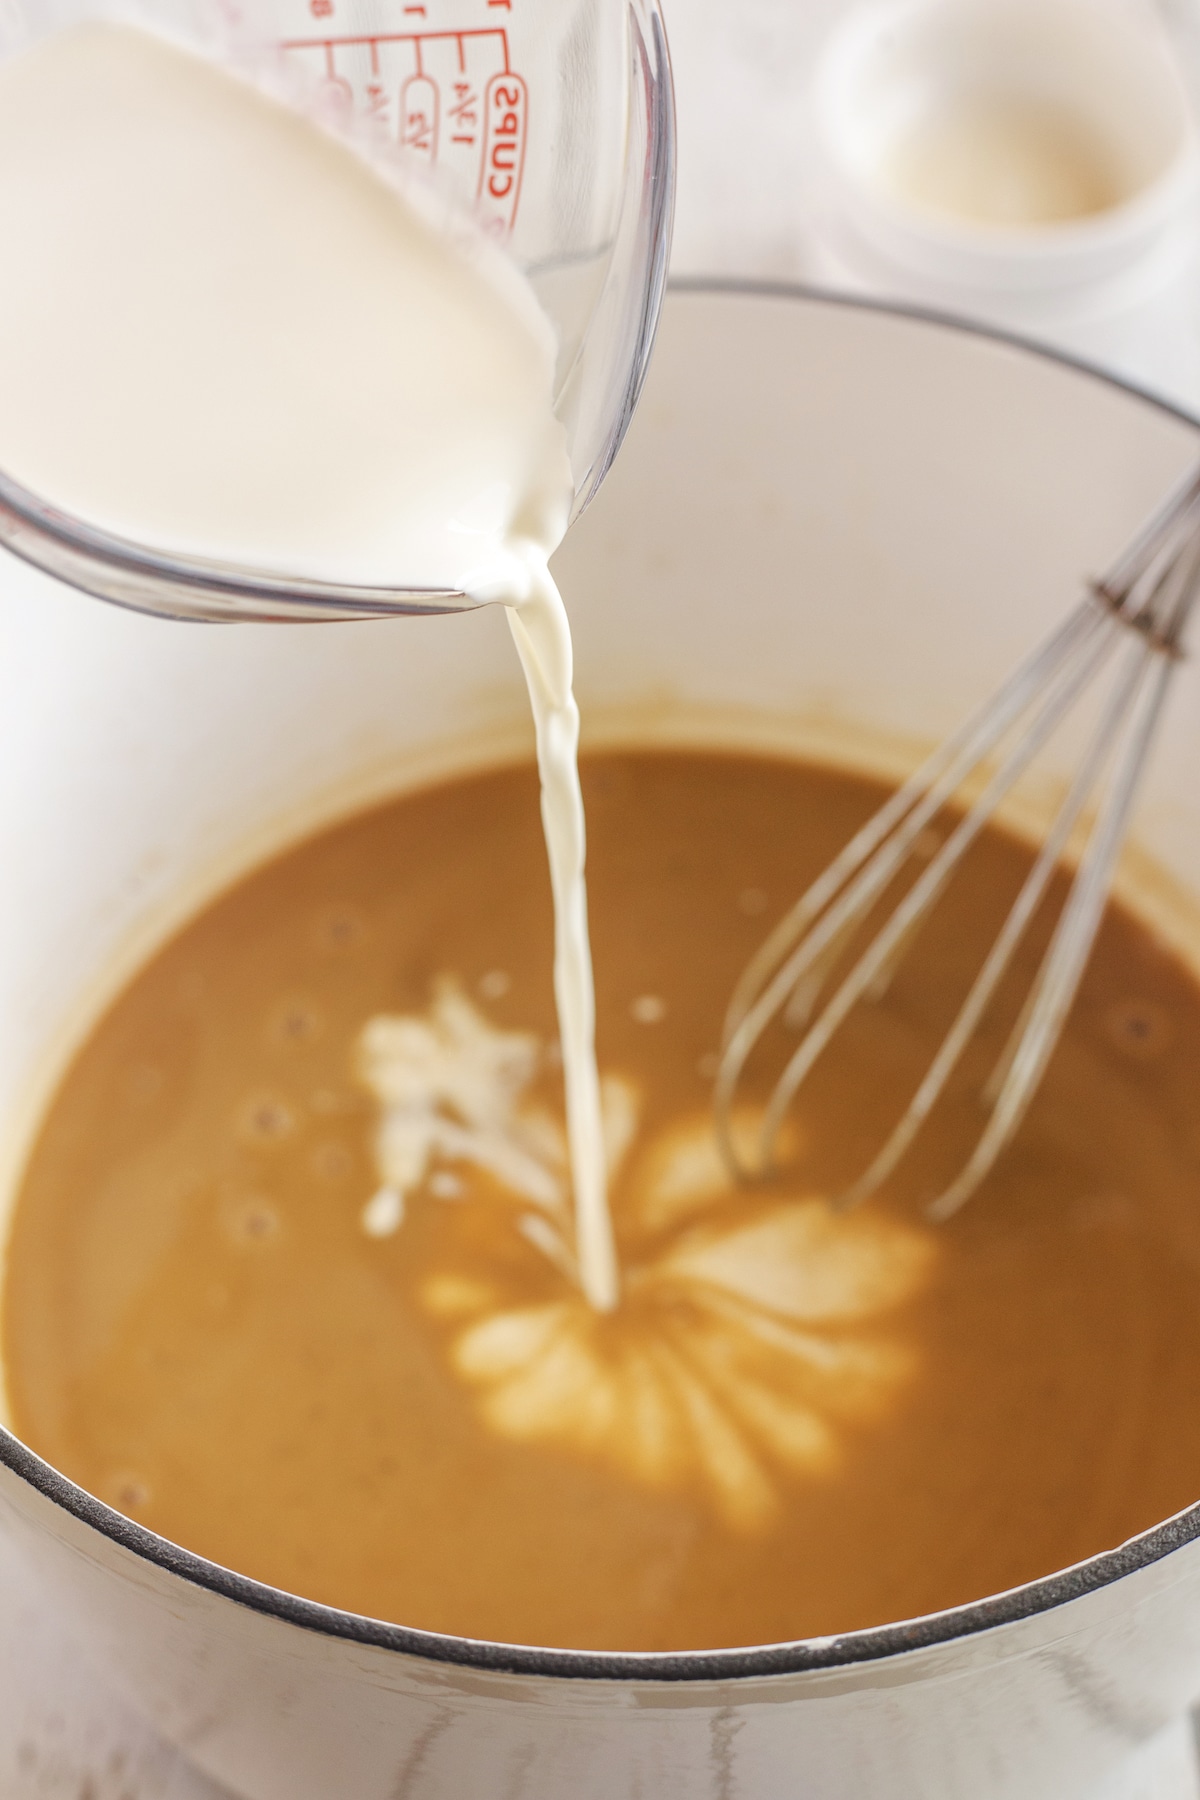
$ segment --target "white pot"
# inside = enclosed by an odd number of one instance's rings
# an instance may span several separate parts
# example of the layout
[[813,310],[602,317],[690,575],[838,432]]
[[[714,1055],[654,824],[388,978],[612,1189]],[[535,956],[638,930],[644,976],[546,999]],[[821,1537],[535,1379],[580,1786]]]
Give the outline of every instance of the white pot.
[[[446,1640],[335,1613],[238,1578],[120,1519],[0,1433],[0,1524],[23,1548],[46,1593],[155,1724],[222,1782],[259,1800],[808,1800],[1069,1800],[1087,1793],[1200,1692],[1200,1507],[1071,1571],[954,1612],[845,1637],[741,1652],[643,1657],[540,1651]],[[579,695],[593,738],[837,747],[875,766],[901,767],[957,719],[1074,598],[1081,574],[1100,569],[1198,449],[1195,425],[1098,377],[981,335],[912,317],[783,293],[676,292],[641,412],[614,473],[558,560],[578,634]],[[263,851],[355,802],[530,742],[525,703],[503,620],[495,614],[350,626],[195,628],[119,613],[9,564],[0,596],[0,1109],[10,1176],[63,1057],[95,1009],[174,920]],[[1131,881],[1161,928],[1192,949],[1200,881],[1200,683],[1190,664],[1182,669],[1141,815]]]

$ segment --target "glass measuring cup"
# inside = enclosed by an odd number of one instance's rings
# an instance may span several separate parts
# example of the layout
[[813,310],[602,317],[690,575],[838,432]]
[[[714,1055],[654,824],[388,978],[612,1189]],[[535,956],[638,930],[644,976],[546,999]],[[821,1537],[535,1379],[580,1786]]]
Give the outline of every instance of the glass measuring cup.
[[[369,147],[419,172],[502,246],[532,287],[558,338],[555,409],[564,429],[574,486],[573,518],[583,511],[610,467],[636,405],[649,358],[665,282],[674,186],[674,117],[666,39],[657,0],[144,0],[133,6],[101,0],[9,0],[0,10],[0,59],[76,21],[107,18],[160,29],[233,66],[273,70]],[[457,589],[403,586],[360,586],[180,554],[114,535],[53,505],[0,470],[0,545],[51,574],[101,598],[162,616],[206,620],[314,620],[464,610],[480,603]]]

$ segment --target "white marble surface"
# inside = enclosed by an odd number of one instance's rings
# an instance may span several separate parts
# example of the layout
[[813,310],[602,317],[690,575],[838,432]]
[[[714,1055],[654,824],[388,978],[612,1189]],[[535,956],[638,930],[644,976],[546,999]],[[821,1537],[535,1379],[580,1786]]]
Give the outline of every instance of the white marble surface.
[[[820,280],[830,272],[807,202],[804,161],[805,85],[817,44],[847,0],[671,0],[669,19],[679,100],[680,178],[675,269],[684,274],[712,273],[788,281]],[[221,1792],[147,1731],[127,1705],[110,1694],[11,1559],[0,1539],[0,1800],[221,1800]],[[1118,369],[1200,412],[1200,259],[1173,299],[1172,334],[1155,333],[1155,362],[1147,374],[1145,345],[1132,338],[1110,359]],[[1096,1800],[1200,1800],[1200,1782],[1191,1727],[1181,1727],[1150,1748]],[[1170,8],[1195,91],[1200,94],[1200,0],[1162,0]]]

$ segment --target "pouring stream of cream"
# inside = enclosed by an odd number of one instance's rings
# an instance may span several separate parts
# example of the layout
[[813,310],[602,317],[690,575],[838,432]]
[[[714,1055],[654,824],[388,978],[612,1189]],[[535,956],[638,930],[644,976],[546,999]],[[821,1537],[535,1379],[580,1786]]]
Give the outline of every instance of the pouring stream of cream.
[[137,28],[95,23],[62,30],[0,66],[0,469],[80,519],[143,544],[279,573],[351,583],[451,587],[506,604],[533,705],[556,922],[555,964],[581,1288],[598,1310],[616,1305],[617,1271],[607,1204],[584,876],[584,833],[569,623],[546,563],[565,531],[572,492],[562,428],[553,412],[555,342],[548,322],[514,266],[472,226],[399,187],[355,150],[291,107],[199,56]]

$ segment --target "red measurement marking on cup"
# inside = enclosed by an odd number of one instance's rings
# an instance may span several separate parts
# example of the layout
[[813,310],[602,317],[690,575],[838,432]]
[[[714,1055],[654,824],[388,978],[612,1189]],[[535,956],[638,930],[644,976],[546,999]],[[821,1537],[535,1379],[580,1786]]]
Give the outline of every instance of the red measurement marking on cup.
[[[486,230],[502,238],[512,230],[519,204],[528,132],[528,90],[524,78],[511,67],[507,29],[498,23],[456,30],[414,28],[382,33],[339,32],[332,24],[341,0],[307,0],[308,14],[326,27],[318,34],[285,38],[281,47],[334,90],[339,102],[383,125],[393,139],[430,164],[445,168],[474,197]],[[511,10],[511,0],[486,0],[486,18]],[[425,6],[404,5],[403,14],[425,17]]]
[[436,83],[423,73],[408,77],[401,88],[401,143],[433,164],[437,160],[440,105],[440,95]]
[[488,84],[484,104],[484,150],[478,197],[486,209],[496,209],[495,216],[504,220],[504,230],[511,229],[520,190],[527,134],[528,99],[525,81],[514,72],[493,77]]

